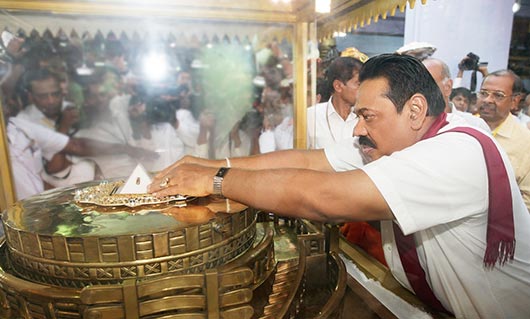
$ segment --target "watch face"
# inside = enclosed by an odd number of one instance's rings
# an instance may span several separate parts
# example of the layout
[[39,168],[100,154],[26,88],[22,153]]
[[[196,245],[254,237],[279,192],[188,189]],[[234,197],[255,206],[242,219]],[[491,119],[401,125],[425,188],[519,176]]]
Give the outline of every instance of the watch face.
[[221,167],[218,171],[215,176],[223,178],[229,170],[230,168],[225,167]]

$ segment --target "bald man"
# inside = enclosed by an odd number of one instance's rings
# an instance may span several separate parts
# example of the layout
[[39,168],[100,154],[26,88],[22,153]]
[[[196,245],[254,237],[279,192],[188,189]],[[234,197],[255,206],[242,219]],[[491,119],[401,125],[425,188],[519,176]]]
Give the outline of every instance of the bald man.
[[453,84],[449,68],[446,63],[441,60],[433,58],[428,58],[423,61],[423,63],[426,67],[431,75],[434,79],[439,87],[446,103],[445,113],[452,113],[447,116],[460,116],[470,125],[476,128],[479,128],[487,132],[491,132],[490,128],[485,121],[475,116],[470,113],[459,111],[450,100]]

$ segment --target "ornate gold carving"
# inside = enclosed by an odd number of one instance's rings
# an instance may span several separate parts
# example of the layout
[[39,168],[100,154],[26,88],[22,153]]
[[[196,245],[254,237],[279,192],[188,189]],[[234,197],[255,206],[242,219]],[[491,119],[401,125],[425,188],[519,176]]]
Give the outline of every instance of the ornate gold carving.
[[[18,272],[21,276],[38,282],[49,283],[56,280],[64,280],[67,287],[81,287],[87,284],[117,283],[128,278],[149,277],[165,274],[174,273],[180,274],[187,273],[198,273],[208,269],[221,266],[237,257],[252,247],[256,233],[255,223],[253,223],[236,235],[215,244],[190,252],[173,256],[166,256],[159,258],[153,258],[128,262],[116,262],[84,263],[47,260],[26,255],[13,250],[10,255],[13,264],[18,266]],[[114,241],[105,245],[111,255],[116,256],[113,252],[117,252],[119,248]]]
[[190,199],[185,196],[179,195],[171,195],[158,198],[149,194],[116,194],[117,190],[125,183],[121,180],[116,182],[102,181],[99,185],[86,187],[75,191],[74,200],[79,203],[88,204],[94,204],[108,207],[119,206],[136,207],[144,205],[153,205],[165,203],[171,203],[175,206],[180,207],[186,206],[186,201]]
[[[262,223],[248,226],[241,231],[242,236],[230,235],[231,242],[217,241],[213,251],[204,246],[196,252],[198,257],[193,268],[189,252],[184,252],[175,260],[160,258],[139,260],[129,263],[101,264],[94,268],[94,263],[79,263],[75,266],[65,267],[64,262],[58,261],[54,264],[44,264],[42,259],[27,259],[19,254],[8,253],[8,247],[0,241],[0,297],[10,312],[9,318],[30,317],[51,319],[53,314],[58,317],[79,318],[100,318],[105,319],[131,316],[136,318],[153,317],[161,315],[179,315],[186,318],[203,315],[206,308],[221,317],[225,316],[241,318],[265,318],[266,313],[275,318],[284,317],[296,317],[302,313],[309,289],[305,278],[306,268],[305,255],[312,252],[307,246],[311,240],[318,240],[319,236],[309,239],[307,235],[301,236],[299,245],[292,248],[299,251],[299,258],[275,263],[274,229]],[[345,281],[344,266],[338,268],[339,258],[327,258],[329,274],[323,276],[330,284],[326,287],[331,290]],[[76,277],[83,278],[76,282],[70,279],[53,277],[56,271],[63,273],[74,273]],[[237,217],[239,221],[251,222],[254,215],[246,212]],[[340,305],[341,295],[327,308],[331,312]],[[149,236],[140,235],[137,242],[150,242]],[[104,238],[105,243],[115,246],[116,239]],[[115,281],[99,280],[112,276],[121,280]],[[183,232],[172,232],[171,236],[183,236]],[[268,298],[265,304],[255,298]],[[0,317],[6,313],[0,308]],[[212,236],[218,232],[210,229]],[[224,249],[225,245],[233,249]],[[32,271],[40,268],[40,272]]]

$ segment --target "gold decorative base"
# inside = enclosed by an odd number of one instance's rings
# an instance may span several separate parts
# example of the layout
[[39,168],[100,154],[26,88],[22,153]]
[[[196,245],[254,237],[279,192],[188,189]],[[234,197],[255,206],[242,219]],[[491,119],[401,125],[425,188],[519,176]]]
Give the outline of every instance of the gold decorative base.
[[[95,318],[104,319],[133,318],[137,319],[174,318],[295,318],[303,314],[305,319],[314,316],[305,302],[311,296],[310,291],[319,291],[322,309],[335,309],[345,290],[340,288],[345,271],[341,261],[333,255],[327,255],[324,250],[324,236],[310,224],[295,220],[282,223],[243,205],[223,199],[199,198],[184,207],[177,207],[167,204],[145,205],[141,207],[105,207],[77,203],[74,199],[77,189],[73,187],[43,193],[18,203],[1,217],[7,235],[0,240],[0,313],[6,318]],[[308,275],[327,279],[324,286],[309,279]],[[318,275],[311,269],[319,269]],[[336,293],[340,298],[331,298]]]
[[[221,267],[209,269],[202,273],[177,275],[171,274],[138,280],[129,279],[117,284],[91,285],[81,288],[59,287],[27,280],[18,276],[10,262],[8,250],[4,241],[0,241],[0,318],[92,318],[107,319],[130,318],[249,318],[296,318],[302,315],[306,318],[339,318],[346,276],[343,264],[336,255],[317,254],[306,256],[312,250],[307,245],[316,238],[301,238],[297,245],[298,258],[274,259],[275,251],[291,233],[284,236],[274,235],[274,228],[267,223],[257,223],[257,243],[238,259]],[[309,280],[307,276],[326,280]],[[304,300],[313,300],[310,305]]]

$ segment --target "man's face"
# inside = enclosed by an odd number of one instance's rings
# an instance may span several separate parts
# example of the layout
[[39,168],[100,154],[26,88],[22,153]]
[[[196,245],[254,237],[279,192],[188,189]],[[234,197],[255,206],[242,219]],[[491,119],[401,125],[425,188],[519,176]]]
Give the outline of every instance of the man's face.
[[135,101],[131,101],[128,107],[128,112],[130,117],[133,118],[139,118],[145,114],[146,110],[146,105],[144,101],[142,100],[133,100]]
[[462,95],[455,95],[451,101],[459,111],[465,112],[467,111],[469,106],[469,102],[468,98]]
[[340,98],[349,104],[353,106],[356,102],[358,89],[359,89],[359,76],[358,71],[353,71],[353,77],[345,83],[344,83],[336,79],[337,86],[335,88],[335,92],[339,94]]
[[489,76],[483,81],[480,92],[477,95],[477,103],[479,110],[480,117],[488,123],[496,123],[504,121],[509,114],[511,109],[517,105],[519,98],[514,97],[512,92],[513,82],[511,77],[507,75],[503,76]]
[[381,77],[377,79],[367,80],[360,85],[357,100],[355,107],[355,112],[358,116],[359,120],[354,130],[354,135],[359,137],[359,141],[363,154],[371,160],[375,160],[385,155],[389,155],[396,151],[401,150],[415,143],[415,136],[405,111],[398,115],[395,105],[385,96],[388,89],[387,81]]
[[44,113],[46,117],[54,120],[60,115],[62,106],[63,96],[62,91],[60,87],[58,82],[53,78],[50,78],[42,80],[36,81],[31,82],[30,96],[33,102],[39,110]]
[[108,107],[111,99],[111,95],[105,90],[103,85],[99,84],[89,84],[88,91],[85,97],[84,106],[87,112],[94,112],[96,113],[101,111]]

